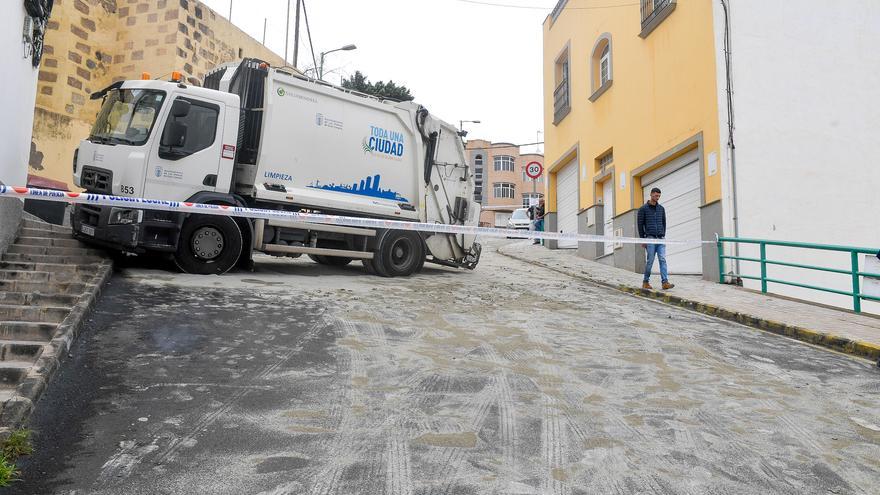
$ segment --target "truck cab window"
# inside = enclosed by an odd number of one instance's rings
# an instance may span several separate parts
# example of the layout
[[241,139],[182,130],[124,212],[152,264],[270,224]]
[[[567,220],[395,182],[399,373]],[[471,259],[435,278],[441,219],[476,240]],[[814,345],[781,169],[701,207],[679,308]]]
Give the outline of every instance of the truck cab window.
[[[176,98],[169,115],[163,133],[160,145],[159,154],[162,159],[177,160],[208,148],[214,144],[219,116],[219,106],[202,101],[186,98]],[[189,105],[179,105],[179,101],[189,103]]]
[[139,146],[145,144],[149,137],[166,94],[161,91],[133,89],[115,89],[107,94],[96,122],[92,129],[89,137],[90,141],[101,144]]

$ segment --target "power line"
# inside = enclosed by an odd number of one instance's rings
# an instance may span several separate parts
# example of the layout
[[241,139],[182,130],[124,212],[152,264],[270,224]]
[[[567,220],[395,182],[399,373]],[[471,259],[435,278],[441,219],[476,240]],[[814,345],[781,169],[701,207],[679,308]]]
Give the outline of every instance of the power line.
[[317,70],[317,61],[315,55],[314,48],[310,31],[310,27],[306,8],[305,1],[306,0],[302,0],[302,6],[308,39],[313,60],[313,65]]
[[[548,11],[553,9],[552,7],[519,5],[487,2],[476,0],[454,0],[462,3],[466,3],[484,6],[536,10],[544,10]],[[589,10],[602,9],[637,6],[641,4],[638,3],[625,3],[627,4],[606,5],[586,7],[571,7],[567,6],[562,9],[564,10]]]

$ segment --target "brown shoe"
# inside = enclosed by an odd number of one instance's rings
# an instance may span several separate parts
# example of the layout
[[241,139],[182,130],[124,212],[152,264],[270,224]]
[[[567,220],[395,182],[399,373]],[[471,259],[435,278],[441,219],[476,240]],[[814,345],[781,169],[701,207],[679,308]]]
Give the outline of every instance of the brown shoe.
[[650,284],[649,282],[643,282],[642,287],[644,289],[653,290],[653,288]]
[[674,288],[675,286],[674,284],[667,282],[663,282],[662,285],[662,289],[664,290],[668,290]]

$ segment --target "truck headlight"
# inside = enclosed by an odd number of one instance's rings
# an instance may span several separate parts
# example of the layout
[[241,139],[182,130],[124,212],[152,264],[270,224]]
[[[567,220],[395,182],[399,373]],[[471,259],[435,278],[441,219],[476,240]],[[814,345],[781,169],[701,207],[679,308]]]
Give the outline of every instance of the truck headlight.
[[124,225],[136,223],[141,223],[143,216],[143,210],[116,208],[111,208],[108,224],[114,225]]

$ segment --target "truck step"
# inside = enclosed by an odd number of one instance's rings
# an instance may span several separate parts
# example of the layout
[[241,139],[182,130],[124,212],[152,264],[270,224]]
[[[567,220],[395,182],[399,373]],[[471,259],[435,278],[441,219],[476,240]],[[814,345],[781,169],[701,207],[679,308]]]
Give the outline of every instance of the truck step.
[[85,248],[86,246],[77,240],[70,237],[36,237],[20,236],[14,244],[26,246],[49,246],[75,248]]
[[35,361],[42,353],[45,342],[40,341],[22,340],[0,340],[0,361]]
[[54,255],[23,253],[7,253],[1,258],[7,262],[20,262],[39,263],[54,264],[77,265],[92,265],[100,263],[105,259],[96,255]]
[[58,324],[34,322],[8,321],[0,321],[0,340],[17,340],[40,341],[48,342],[52,337]]
[[7,253],[13,253],[46,255],[61,256],[99,256],[103,252],[95,249],[79,247],[34,246],[30,245],[22,245],[16,243],[9,247]]
[[13,292],[35,293],[51,295],[60,294],[82,293],[85,289],[85,284],[81,282],[61,282],[57,283],[14,280],[0,280],[0,291]]
[[19,306],[48,307],[58,307],[71,308],[80,300],[78,295],[59,294],[53,295],[47,295],[36,293],[14,292],[0,292],[0,304],[5,305]]
[[316,255],[338,256],[359,259],[373,259],[374,255],[372,252],[342,250],[334,249],[316,248],[301,246],[293,246],[270,244],[266,244],[262,246],[262,251],[268,253],[311,254]]
[[38,306],[16,305],[8,305],[0,304],[0,320],[7,321],[39,322],[44,323],[61,323],[70,311],[69,307]]
[[8,385],[12,384],[16,384],[22,380],[27,374],[33,364],[31,361],[21,361],[16,360],[12,361],[0,361],[0,384],[4,384]]
[[56,272],[17,270],[4,270],[0,269],[0,280],[16,280],[27,281],[50,282],[85,282],[91,279],[92,275],[86,273],[76,272]]

